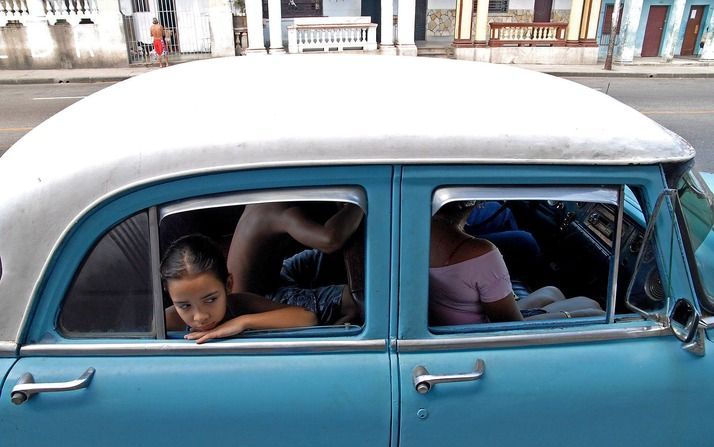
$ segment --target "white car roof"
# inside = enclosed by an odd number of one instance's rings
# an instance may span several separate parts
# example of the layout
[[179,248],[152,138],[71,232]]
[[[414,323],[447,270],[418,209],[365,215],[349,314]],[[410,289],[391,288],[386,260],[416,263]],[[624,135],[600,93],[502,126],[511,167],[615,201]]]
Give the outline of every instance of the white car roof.
[[62,235],[93,205],[123,190],[165,178],[195,173],[264,167],[351,164],[490,163],[599,164],[605,165],[648,164],[685,161],[694,157],[694,149],[680,137],[611,97],[566,80],[507,66],[450,60],[383,56],[303,55],[278,57],[235,57],[192,62],[154,71],[113,85],[63,110],[28,133],[0,158],[0,258],[4,272],[0,281],[0,343],[17,343],[20,326],[45,265]]

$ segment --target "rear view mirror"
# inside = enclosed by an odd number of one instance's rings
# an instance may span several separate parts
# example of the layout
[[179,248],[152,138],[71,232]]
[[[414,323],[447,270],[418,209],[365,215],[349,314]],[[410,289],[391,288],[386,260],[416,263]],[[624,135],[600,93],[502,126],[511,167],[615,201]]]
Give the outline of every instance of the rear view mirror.
[[679,299],[675,304],[669,316],[669,322],[675,336],[684,343],[689,343],[694,339],[699,325],[700,317],[698,313],[691,303],[684,299]]

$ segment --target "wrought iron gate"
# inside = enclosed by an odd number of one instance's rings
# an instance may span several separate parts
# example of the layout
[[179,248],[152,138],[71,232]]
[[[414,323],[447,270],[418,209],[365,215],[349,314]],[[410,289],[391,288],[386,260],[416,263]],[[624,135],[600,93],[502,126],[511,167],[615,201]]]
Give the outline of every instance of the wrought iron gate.
[[153,41],[149,31],[153,18],[157,18],[159,22],[164,28],[164,38],[169,55],[169,61],[188,60],[209,57],[211,53],[211,36],[208,12],[208,0],[120,0],[120,8],[122,13],[128,53],[130,63],[149,63],[156,62],[156,55],[153,51]]

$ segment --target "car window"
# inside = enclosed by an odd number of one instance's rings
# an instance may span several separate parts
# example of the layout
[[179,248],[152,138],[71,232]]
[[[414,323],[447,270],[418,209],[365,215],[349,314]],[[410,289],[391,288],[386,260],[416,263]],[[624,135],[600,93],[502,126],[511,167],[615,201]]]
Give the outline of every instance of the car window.
[[[262,302],[301,307],[315,314],[317,329],[312,331],[301,328],[273,328],[269,330],[247,331],[241,335],[256,336],[264,335],[325,333],[322,329],[340,327],[342,331],[351,328],[358,330],[364,324],[364,220],[365,206],[364,193],[338,187],[316,195],[315,190],[269,191],[233,194],[196,199],[167,205],[160,210],[159,236],[163,271],[177,246],[199,235],[206,236],[216,245],[225,259],[231,279],[231,293],[228,297],[230,316],[239,316],[255,308],[232,309],[229,304],[238,300],[248,304],[248,299],[233,296],[249,294],[259,310]],[[175,297],[171,295],[170,280],[165,278],[164,291],[168,336],[173,338],[188,330],[195,329],[183,316],[179,321],[172,313],[182,314],[182,308],[173,305]]]
[[712,262],[714,258],[714,202],[705,184],[696,174],[689,172],[682,177],[677,186],[679,200],[687,231],[687,236],[690,243],[695,265],[694,271],[699,284],[700,293],[704,295],[702,299],[708,301],[710,309],[714,300],[714,277],[708,273],[714,270]]
[[67,293],[59,315],[58,326],[60,332],[69,337],[79,337],[146,336],[151,333],[153,316],[152,270],[150,258],[149,225],[147,213],[143,212],[132,217],[115,226],[99,240],[84,260]]
[[[649,310],[663,308],[665,301],[652,244],[647,244],[642,268],[635,273],[635,261],[643,245],[642,212],[632,213],[635,196],[629,191],[630,205],[625,200],[624,188],[570,188],[536,188],[507,191],[502,188],[444,188],[437,190],[433,197],[430,245],[429,292],[429,324],[434,332],[454,330],[483,330],[492,324],[504,327],[522,319],[527,323],[551,321],[556,323],[599,322],[613,321],[616,315],[632,314],[625,304],[626,285],[634,278],[633,298]],[[624,212],[618,224],[618,208],[621,202]]]

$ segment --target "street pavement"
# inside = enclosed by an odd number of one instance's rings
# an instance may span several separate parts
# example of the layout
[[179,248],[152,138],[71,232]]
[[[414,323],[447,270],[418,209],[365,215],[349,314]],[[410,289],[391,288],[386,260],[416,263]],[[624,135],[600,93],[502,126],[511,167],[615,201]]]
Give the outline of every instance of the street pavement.
[[[563,77],[626,77],[649,78],[714,78],[714,61],[708,62],[701,62],[696,59],[676,58],[668,63],[663,63],[660,58],[637,58],[634,63],[626,65],[613,64],[613,71],[604,70],[602,63],[591,65],[557,65],[535,64],[511,64],[515,66]],[[155,66],[132,65],[124,67],[107,68],[22,70],[0,70],[0,84],[40,84],[120,81],[140,74],[159,69]],[[285,57],[300,57],[298,56],[281,56]]]

